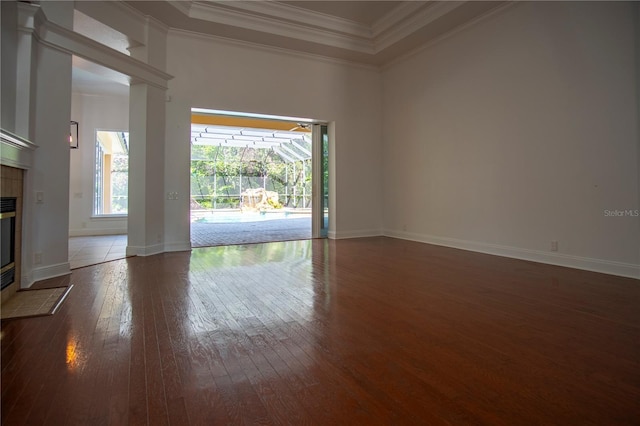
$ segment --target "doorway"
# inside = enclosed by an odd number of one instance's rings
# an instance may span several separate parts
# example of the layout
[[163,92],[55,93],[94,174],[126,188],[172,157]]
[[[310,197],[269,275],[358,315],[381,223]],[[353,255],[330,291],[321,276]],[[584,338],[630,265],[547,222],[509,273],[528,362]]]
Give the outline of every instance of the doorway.
[[191,145],[191,242],[193,247],[256,243],[325,237],[328,226],[328,213],[324,208],[328,199],[327,178],[328,169],[322,170],[323,140],[327,140],[326,127],[309,120],[222,111],[192,110]]

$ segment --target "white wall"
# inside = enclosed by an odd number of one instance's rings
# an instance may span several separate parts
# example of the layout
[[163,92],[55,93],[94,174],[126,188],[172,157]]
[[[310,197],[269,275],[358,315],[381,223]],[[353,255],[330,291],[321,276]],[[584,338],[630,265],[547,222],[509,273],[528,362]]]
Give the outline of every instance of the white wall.
[[[175,77],[170,83],[169,94],[171,98],[167,121],[167,160],[174,159],[180,167],[166,172],[172,175],[171,186],[181,194],[189,194],[188,156],[189,144],[188,108],[195,107],[313,118],[335,123],[335,153],[336,211],[330,226],[333,236],[342,237],[379,234],[382,227],[380,203],[381,164],[380,125],[381,114],[380,97],[380,75],[378,70],[287,53],[171,31],[168,38],[167,72]],[[166,223],[184,223],[188,213],[188,199],[181,197],[185,201],[172,210],[167,209]],[[176,241],[176,237],[167,239]]]
[[70,195],[69,236],[94,235],[123,234],[127,233],[127,218],[93,218],[93,205],[95,158],[95,143],[97,130],[108,130],[129,131],[129,96],[122,96],[81,93],[72,93],[71,119],[79,122],[79,148],[70,150]]
[[[637,6],[630,3],[562,2],[532,2],[515,5],[477,24],[428,47],[416,55],[386,68],[383,74],[384,222],[387,235],[583,268],[639,277],[640,217],[605,217],[605,210],[638,210],[638,124],[636,65],[634,40],[637,35]],[[550,252],[550,240],[558,240],[558,253]]]

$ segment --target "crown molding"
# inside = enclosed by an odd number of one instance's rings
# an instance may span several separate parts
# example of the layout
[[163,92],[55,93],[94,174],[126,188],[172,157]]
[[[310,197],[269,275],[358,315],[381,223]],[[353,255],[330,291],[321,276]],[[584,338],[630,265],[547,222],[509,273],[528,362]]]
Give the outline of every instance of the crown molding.
[[190,16],[190,11],[193,0],[166,0],[166,2],[172,6],[180,12],[187,16]]
[[206,41],[218,42],[225,45],[239,47],[291,57],[295,57],[308,60],[318,61],[335,65],[339,65],[376,72],[379,72],[379,66],[365,63],[316,54],[294,50],[247,41],[224,37],[216,35],[209,34],[174,28],[170,28],[169,35],[185,38],[194,38]]
[[389,47],[466,3],[466,1],[400,1],[398,6],[369,26],[345,19],[274,1],[238,1],[234,2],[215,0],[205,2],[200,0],[167,0],[175,9],[189,18],[267,33],[284,37],[306,41],[366,54],[374,55]]
[[402,1],[398,6],[372,24],[371,29],[373,38],[379,37],[382,33],[391,29],[396,25],[397,25],[403,20],[425,7],[424,3],[416,1]]
[[3,165],[21,169],[31,169],[33,162],[33,151],[39,147],[30,141],[16,134],[10,132],[4,129],[0,129],[0,143],[1,147],[0,152],[0,164]]
[[[281,49],[292,51],[314,50],[311,56],[331,57],[350,62],[383,65],[407,53],[409,46],[417,44],[421,35],[426,35],[423,42],[428,43],[464,24],[459,18],[468,15],[473,22],[473,14],[466,14],[466,8],[479,11],[484,8],[474,7],[474,0],[446,1],[426,0],[398,1],[398,5],[369,26],[349,20],[276,1],[258,1],[242,0],[234,1],[212,0],[161,0],[170,7],[161,10],[155,15],[173,30],[178,29],[188,32],[197,32],[213,36],[219,40],[226,39],[244,40],[249,44],[277,45]],[[154,7],[141,7],[146,13],[154,14]],[[435,34],[428,33],[430,28],[435,28]]]
[[416,10],[407,16],[404,20],[396,21],[394,25],[378,35],[374,40],[375,49],[377,53],[387,48],[405,38],[420,29],[426,26],[461,6],[467,2],[440,2],[435,4],[431,3],[423,4],[423,7]]
[[31,33],[34,29],[34,17],[36,13],[40,7],[32,4],[19,2],[17,3],[18,17],[18,30],[24,32]]
[[[152,16],[147,16],[146,15],[145,20],[149,27],[163,34],[167,34],[169,30],[170,27],[165,24],[159,20]],[[146,43],[149,40],[145,40]]]
[[504,1],[498,6],[446,32],[424,44],[412,50],[405,53],[386,63],[380,67],[383,72],[391,68],[408,60],[426,50],[448,39],[473,27],[479,23],[494,16],[501,14],[505,11],[522,4],[522,3],[510,1]]
[[286,37],[317,43],[368,54],[376,54],[371,39],[363,38],[318,28],[314,28],[270,17],[258,16],[247,11],[229,9],[214,3],[192,3],[189,13],[189,17],[206,21],[259,31]]
[[[370,27],[350,20],[337,17],[286,4],[269,1],[251,1],[249,2],[225,2],[225,6],[243,11],[248,13],[264,15],[275,19],[284,20],[308,26],[313,26],[328,31],[333,31],[342,33],[361,38],[371,38],[372,34]],[[211,1],[204,5],[210,7]]]

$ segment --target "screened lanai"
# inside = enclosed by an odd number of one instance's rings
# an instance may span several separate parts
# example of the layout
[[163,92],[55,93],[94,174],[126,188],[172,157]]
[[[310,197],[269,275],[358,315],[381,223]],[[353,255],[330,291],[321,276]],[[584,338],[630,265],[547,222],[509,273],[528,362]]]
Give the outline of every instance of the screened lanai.
[[194,247],[301,239],[311,238],[311,174],[312,142],[309,128],[299,123],[284,130],[251,127],[193,123],[191,131],[191,225],[192,243]]

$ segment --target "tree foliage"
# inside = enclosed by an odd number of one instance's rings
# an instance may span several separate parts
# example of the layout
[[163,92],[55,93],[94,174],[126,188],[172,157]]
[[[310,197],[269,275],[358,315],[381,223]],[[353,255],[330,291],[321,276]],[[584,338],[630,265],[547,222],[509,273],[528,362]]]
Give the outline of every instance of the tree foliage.
[[191,176],[191,190],[192,198],[205,208],[226,207],[239,207],[241,193],[246,189],[261,187],[279,194],[280,203],[289,207],[309,207],[311,199],[311,160],[305,160],[287,164],[274,151],[263,149],[224,147],[217,147],[196,145],[192,147]]

